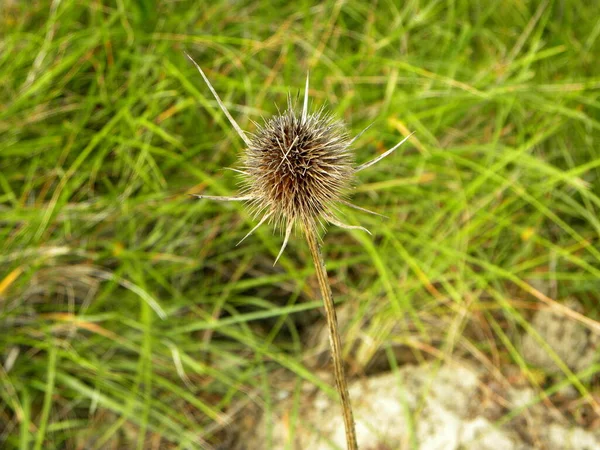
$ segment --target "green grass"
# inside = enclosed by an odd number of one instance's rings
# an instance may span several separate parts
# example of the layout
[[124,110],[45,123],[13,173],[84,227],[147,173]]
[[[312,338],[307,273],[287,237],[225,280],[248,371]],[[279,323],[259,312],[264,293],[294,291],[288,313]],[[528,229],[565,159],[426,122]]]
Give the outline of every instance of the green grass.
[[[375,352],[403,345],[413,349],[416,359],[482,356],[501,371],[514,364],[541,395],[569,383],[598,408],[597,368],[579,376],[564,366],[564,376],[541,383],[520,355],[517,334],[526,328],[533,308],[571,296],[581,301],[592,330],[598,334],[600,278],[600,99],[598,3],[575,0],[540,2],[407,1],[400,7],[393,0],[330,2],[317,7],[308,2],[207,2],[143,0],[2,1],[0,13],[0,447],[7,448],[208,448],[226,440],[248,416],[237,407],[253,401],[270,415],[277,394],[271,375],[284,370],[335,395],[302,358],[309,327],[323,317],[308,250],[300,238],[293,239],[277,266],[272,266],[283,237],[264,227],[238,247],[234,245],[255,222],[241,205],[193,201],[188,193],[230,195],[238,189],[235,174],[222,168],[235,167],[242,145],[183,50],[194,56],[243,128],[253,130],[252,121],[274,113],[287,94],[301,90],[308,69],[315,106],[326,103],[356,133],[375,121],[356,146],[356,160],[363,163],[415,130],[412,141],[359,177],[354,203],[389,216],[388,220],[347,211],[347,220],[370,228],[374,236],[331,228],[323,239],[336,301],[349,305],[352,316],[343,340],[356,370],[367,368]],[[292,410],[290,424],[303,420]]]

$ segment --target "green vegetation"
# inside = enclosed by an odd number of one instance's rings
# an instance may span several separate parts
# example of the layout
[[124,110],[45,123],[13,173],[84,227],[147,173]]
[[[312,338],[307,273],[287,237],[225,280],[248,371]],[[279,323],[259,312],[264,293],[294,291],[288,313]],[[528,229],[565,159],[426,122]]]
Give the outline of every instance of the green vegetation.
[[[415,359],[477,358],[502,372],[511,366],[541,394],[571,383],[584,399],[575,406],[600,411],[596,369],[578,375],[562,364],[563,377],[550,378],[522,360],[519,339],[535,309],[574,296],[582,304],[590,330],[598,334],[600,278],[600,74],[600,25],[596,1],[420,1],[330,2],[315,6],[308,2],[109,0],[3,0],[0,7],[0,438],[1,448],[209,448],[230,438],[249,419],[242,407],[254,402],[269,415],[277,395],[272,379],[285,372],[299,383],[306,379],[335,396],[335,389],[319,379],[303,356],[313,324],[322,319],[322,307],[306,243],[294,236],[276,267],[272,265],[283,239],[265,226],[239,246],[235,245],[255,223],[242,205],[193,200],[188,194],[232,195],[237,189],[235,166],[243,144],[229,125],[184,50],[196,58],[244,130],[285,104],[286,93],[301,91],[308,69],[315,106],[326,104],[356,133],[376,121],[356,144],[356,161],[365,162],[416,130],[412,139],[380,164],[360,173],[353,203],[389,216],[388,220],[347,210],[346,221],[368,227],[375,236],[331,228],[323,239],[335,298],[350,314],[343,338],[354,375],[366,370],[375,352],[404,346]],[[290,424],[298,423],[297,411],[290,411]],[[391,360],[392,368],[407,362]]]

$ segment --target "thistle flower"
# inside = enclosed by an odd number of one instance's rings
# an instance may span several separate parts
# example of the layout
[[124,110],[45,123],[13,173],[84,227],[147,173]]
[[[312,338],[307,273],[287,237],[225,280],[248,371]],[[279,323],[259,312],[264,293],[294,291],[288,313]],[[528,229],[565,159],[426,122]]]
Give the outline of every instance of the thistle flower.
[[337,205],[342,204],[366,213],[378,214],[348,202],[345,198],[354,182],[356,173],[371,166],[400,147],[410,136],[406,137],[394,147],[365,164],[355,166],[351,146],[370,126],[351,140],[344,124],[322,109],[308,113],[308,102],[309,78],[307,74],[303,107],[299,112],[289,96],[286,110],[260,124],[256,124],[257,130],[252,134],[244,132],[230,114],[201,68],[190,56],[186,54],[198,70],[211,91],[221,109],[246,145],[242,159],[242,169],[233,169],[241,175],[243,188],[240,196],[230,197],[194,195],[199,198],[226,201],[243,201],[248,203],[253,215],[260,218],[256,226],[242,238],[241,243],[267,221],[285,230],[283,243],[275,262],[279,259],[287,244],[294,225],[299,224],[305,228],[315,229],[322,221],[347,229],[360,229],[370,233],[365,227],[348,225],[336,218]]
[[312,113],[308,113],[308,101],[309,79],[307,74],[303,107],[299,112],[289,96],[286,111],[267,120],[249,136],[243,131],[232,117],[202,70],[190,56],[186,54],[198,70],[214,96],[219,106],[246,146],[242,160],[242,169],[234,169],[242,175],[243,191],[239,197],[222,197],[195,195],[200,198],[228,201],[246,201],[256,217],[261,217],[258,223],[242,240],[249,236],[267,220],[285,230],[284,241],[275,262],[279,259],[287,244],[295,224],[302,226],[313,260],[325,308],[337,388],[340,395],[346,434],[347,449],[358,450],[355,427],[343,363],[342,350],[333,298],[317,236],[317,225],[326,222],[343,228],[368,230],[362,227],[347,225],[338,220],[335,214],[339,203],[367,213],[378,214],[347,202],[345,196],[353,184],[356,173],[371,166],[390,154],[403,144],[411,134],[395,146],[367,163],[356,166],[350,149],[353,144],[369,127],[351,140],[343,123],[321,109]]

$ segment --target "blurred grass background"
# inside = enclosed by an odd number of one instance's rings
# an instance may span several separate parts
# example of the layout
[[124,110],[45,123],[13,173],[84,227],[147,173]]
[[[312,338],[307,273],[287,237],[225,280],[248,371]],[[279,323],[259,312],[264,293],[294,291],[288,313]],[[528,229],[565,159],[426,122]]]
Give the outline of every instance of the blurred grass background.
[[[1,448],[228,448],[245,418],[244,405],[256,402],[268,415],[276,398],[271,379],[283,370],[333,393],[306,358],[314,324],[323,318],[308,251],[301,239],[293,239],[278,265],[272,265],[283,238],[264,227],[238,247],[234,246],[255,222],[240,205],[193,201],[188,193],[230,195],[238,189],[235,174],[222,169],[235,166],[243,146],[183,51],[189,52],[200,64],[242,128],[248,129],[301,89],[308,69],[314,105],[327,104],[354,134],[376,121],[355,146],[357,162],[367,161],[415,130],[417,134],[392,156],[360,175],[353,203],[390,216],[387,220],[346,211],[347,221],[367,226],[374,236],[331,228],[323,240],[335,297],[346,314],[343,340],[352,377],[370,372],[376,354],[387,349],[388,360],[380,370],[426,359],[473,358],[502,372],[512,366],[541,394],[565,380],[577,388],[584,406],[599,410],[598,367],[581,375],[562,365],[562,377],[552,379],[523,361],[518,340],[535,310],[573,296],[582,304],[590,332],[598,333],[600,278],[600,150],[599,2],[595,1],[471,1],[451,0],[299,2],[114,0],[3,0],[0,9],[0,444]],[[399,347],[407,350],[410,358],[391,357]]]

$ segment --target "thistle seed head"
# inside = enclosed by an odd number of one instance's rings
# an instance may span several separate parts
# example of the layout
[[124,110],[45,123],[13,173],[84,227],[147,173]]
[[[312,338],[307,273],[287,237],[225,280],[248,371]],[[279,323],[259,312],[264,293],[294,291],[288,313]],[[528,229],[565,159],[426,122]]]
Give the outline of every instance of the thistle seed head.
[[294,106],[290,99],[286,111],[269,119],[262,125],[258,125],[242,158],[243,172],[244,195],[251,197],[250,204],[257,213],[271,213],[271,220],[282,227],[292,223],[299,223],[313,227],[322,217],[331,215],[334,204],[341,199],[350,186],[354,175],[353,158],[349,148],[350,139],[342,122],[325,113],[322,109],[312,114],[302,115]]
[[257,125],[256,131],[248,137],[228,111],[203,71],[191,57],[186,54],[200,73],[221,109],[246,146],[242,159],[243,170],[235,170],[241,173],[244,187],[244,194],[236,197],[218,197],[206,195],[194,195],[200,198],[225,201],[244,201],[250,204],[256,215],[262,215],[260,221],[242,240],[249,236],[267,220],[285,228],[284,241],[276,260],[278,260],[286,246],[294,224],[298,223],[313,230],[321,220],[346,229],[366,229],[360,226],[347,225],[336,219],[335,208],[337,203],[371,214],[378,214],[347,202],[343,197],[352,184],[355,173],[370,167],[396,150],[410,137],[412,133],[390,149],[370,161],[355,167],[350,147],[369,127],[350,140],[343,123],[321,110],[308,114],[308,102],[309,80],[307,75],[302,111],[298,111],[289,97],[287,110],[265,121],[263,125]]

